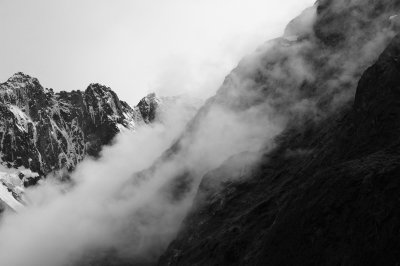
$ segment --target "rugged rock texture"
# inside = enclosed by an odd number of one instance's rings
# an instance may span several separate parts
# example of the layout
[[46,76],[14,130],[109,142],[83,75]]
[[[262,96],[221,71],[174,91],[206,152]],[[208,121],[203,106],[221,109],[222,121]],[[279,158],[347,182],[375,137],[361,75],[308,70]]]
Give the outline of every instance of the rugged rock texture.
[[[311,40],[314,54],[309,54],[307,48],[297,46],[296,50],[308,61],[314,78],[295,83],[289,76],[287,84],[261,71],[256,77],[252,71],[244,71],[246,64],[238,67],[235,73],[255,82],[251,84],[264,84],[261,95],[272,100],[273,112],[288,117],[285,129],[276,139],[276,147],[272,150],[264,150],[260,160],[249,164],[246,158],[259,155],[249,153],[239,154],[228,160],[220,167],[208,173],[202,180],[192,210],[185,220],[179,234],[159,261],[159,265],[398,265],[400,261],[400,213],[399,209],[400,175],[400,123],[400,36],[395,37],[376,62],[361,75],[369,61],[382,50],[374,48],[367,60],[357,60],[353,54],[362,55],[354,49],[364,49],[364,44],[372,40],[377,41],[376,36],[392,26],[388,16],[398,13],[400,7],[397,1],[319,1],[314,29],[316,40]],[[214,102],[222,95],[233,95],[227,104],[242,108],[264,100],[259,95],[232,93],[229,77]],[[315,103],[316,117],[304,111],[300,120],[290,105],[305,99]],[[276,89],[277,85],[290,89],[296,97],[286,97],[284,102],[277,102],[280,91]],[[264,63],[284,65],[290,59],[284,58]],[[333,79],[344,73],[350,80]],[[348,63],[354,64],[354,72],[343,66]],[[339,60],[342,64],[329,64]],[[249,87],[237,86],[241,90]],[[236,169],[233,177],[232,166]]]
[[[0,145],[1,159],[7,166],[17,168],[21,166],[43,175],[59,170],[71,170],[87,155],[98,156],[102,146],[110,143],[117,133],[124,129],[133,129],[137,126],[154,120],[157,105],[160,100],[153,94],[143,98],[137,107],[131,108],[126,102],[120,101],[117,95],[110,88],[97,84],[92,84],[84,91],[78,91],[54,93],[52,89],[43,88],[37,79],[21,73],[17,73],[0,86]],[[153,107],[149,110],[145,108],[146,104]]]
[[144,121],[148,123],[153,121],[156,117],[156,111],[159,105],[159,100],[156,96],[154,92],[150,94],[139,102],[138,107],[142,116]]

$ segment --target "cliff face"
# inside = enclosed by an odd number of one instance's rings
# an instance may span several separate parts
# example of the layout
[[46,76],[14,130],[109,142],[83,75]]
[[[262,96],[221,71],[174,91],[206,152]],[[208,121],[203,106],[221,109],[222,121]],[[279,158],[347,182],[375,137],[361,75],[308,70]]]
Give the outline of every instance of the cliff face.
[[[400,7],[397,1],[318,1],[312,31],[300,30],[304,35],[296,36],[290,28],[290,35],[276,41],[267,51],[257,54],[257,61],[264,71],[254,67],[251,71],[245,59],[227,80],[212,102],[220,101],[237,109],[269,102],[273,115],[284,118],[284,130],[274,139],[275,149],[262,149],[262,155],[256,162],[246,159],[258,153],[244,153],[236,155],[203,177],[192,208],[185,220],[178,235],[161,258],[158,265],[396,265],[400,260],[399,247],[400,214],[398,207],[400,160],[399,152],[400,86],[400,36],[391,40],[397,27],[393,19]],[[295,79],[299,72],[292,68],[294,60],[302,60],[302,70],[307,69],[307,78]],[[301,101],[314,108],[298,108]],[[283,72],[282,76],[272,75],[278,69]],[[281,97],[284,92],[290,92],[289,96]],[[238,85],[237,80],[248,81]],[[255,95],[247,92],[257,90]]]
[[[1,159],[4,165],[15,168],[24,167],[38,173],[42,176],[56,170],[72,170],[86,155],[98,156],[102,146],[109,144],[118,132],[125,129],[133,129],[140,125],[154,120],[156,106],[155,102],[159,101],[155,95],[143,98],[137,107],[132,108],[126,102],[120,101],[117,95],[110,88],[97,84],[92,84],[84,91],[61,92],[55,93],[50,89],[46,89],[41,86],[38,80],[22,73],[17,73],[4,83],[0,84],[0,142]],[[147,103],[154,107],[150,110],[142,107]]]

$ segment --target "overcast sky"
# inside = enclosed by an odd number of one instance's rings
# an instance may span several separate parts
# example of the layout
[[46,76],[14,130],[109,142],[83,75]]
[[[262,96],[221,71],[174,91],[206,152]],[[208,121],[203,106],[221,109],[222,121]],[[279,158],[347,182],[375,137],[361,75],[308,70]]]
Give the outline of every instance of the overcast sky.
[[206,97],[213,93],[228,72],[237,64],[241,57],[251,52],[264,41],[279,36],[288,22],[307,7],[313,4],[316,0],[121,0],[0,0],[0,83],[6,80],[14,73],[20,71],[38,78],[43,86],[58,90],[84,90],[90,83],[97,82],[111,87],[123,99],[133,105],[149,92],[154,91],[162,95],[192,94],[198,97]]

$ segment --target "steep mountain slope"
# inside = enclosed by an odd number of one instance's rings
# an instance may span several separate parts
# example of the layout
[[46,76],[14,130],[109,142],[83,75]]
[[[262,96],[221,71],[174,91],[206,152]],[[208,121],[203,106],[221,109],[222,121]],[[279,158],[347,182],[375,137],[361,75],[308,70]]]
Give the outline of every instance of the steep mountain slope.
[[[316,17],[312,18],[312,28],[292,27],[300,21],[307,21],[310,9],[288,26],[287,35],[256,55],[256,65],[243,61],[229,77],[212,102],[220,101],[238,110],[268,103],[269,109],[263,109],[265,114],[283,121],[283,131],[274,140],[274,146],[261,149],[262,156],[255,152],[237,154],[203,177],[192,208],[177,237],[160,260],[159,265],[394,265],[400,261],[398,232],[400,228],[398,205],[400,159],[398,149],[400,86],[399,74],[400,36],[395,37],[373,66],[364,71],[376,59],[398,28],[394,19],[400,8],[398,1],[318,1]],[[292,32],[301,32],[300,37]],[[251,156],[258,160],[247,160]]]

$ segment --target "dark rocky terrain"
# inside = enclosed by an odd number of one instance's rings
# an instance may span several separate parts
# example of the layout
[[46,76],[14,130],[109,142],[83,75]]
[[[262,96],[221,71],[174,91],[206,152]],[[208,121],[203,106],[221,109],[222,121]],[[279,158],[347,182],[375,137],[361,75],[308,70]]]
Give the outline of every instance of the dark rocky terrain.
[[[159,265],[398,265],[400,261],[400,213],[399,209],[400,173],[399,133],[400,127],[400,35],[395,36],[398,26],[394,16],[400,12],[400,3],[396,1],[325,1],[316,2],[317,14],[310,31],[301,30],[302,36],[277,40],[267,52],[257,54],[262,69],[249,70],[245,59],[228,78],[215,97],[208,102],[209,106],[218,102],[236,110],[242,110],[255,105],[269,103],[273,116],[283,118],[284,130],[274,138],[274,146],[260,149],[260,153],[245,153],[236,155],[203,177],[191,210],[185,219],[177,236],[159,261]],[[296,79],[296,69],[290,69],[293,56],[304,59],[312,77]],[[251,86],[237,85],[234,75],[242,80],[252,80]],[[297,108],[300,101],[307,101],[313,108]],[[283,77],[272,75],[274,67],[284,71]],[[245,159],[252,155],[260,158],[250,163]],[[295,26],[287,32],[300,32]],[[305,19],[300,16],[292,24]],[[282,97],[288,90],[291,96]],[[207,106],[199,112],[206,112]],[[256,94],[247,92],[256,90]]]

